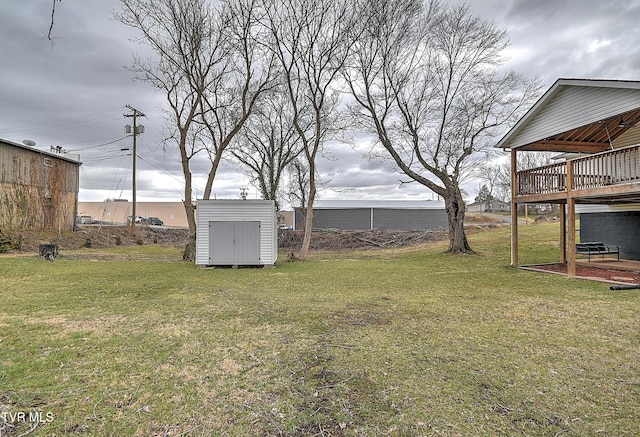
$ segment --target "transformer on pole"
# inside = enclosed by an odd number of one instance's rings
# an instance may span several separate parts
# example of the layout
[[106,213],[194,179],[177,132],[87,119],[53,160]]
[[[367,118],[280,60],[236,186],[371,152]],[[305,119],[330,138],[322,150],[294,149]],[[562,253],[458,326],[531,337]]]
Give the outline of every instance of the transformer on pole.
[[125,125],[125,133],[132,134],[133,138],[132,169],[132,207],[131,226],[135,228],[136,216],[137,216],[136,211],[136,139],[138,135],[144,132],[144,126],[137,126],[137,117],[145,117],[145,114],[131,106],[127,104],[126,107],[133,112],[130,114],[124,114],[124,116],[133,119],[133,128],[129,125]]

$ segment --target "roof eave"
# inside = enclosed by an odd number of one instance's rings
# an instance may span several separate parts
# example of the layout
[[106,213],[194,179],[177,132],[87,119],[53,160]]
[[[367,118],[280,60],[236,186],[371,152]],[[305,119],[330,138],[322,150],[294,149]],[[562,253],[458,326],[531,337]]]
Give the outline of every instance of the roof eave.
[[620,88],[640,90],[640,81],[613,80],[599,79],[581,79],[559,78],[538,100],[525,114],[498,142],[495,147],[503,149],[522,148],[526,148],[527,145],[521,145],[514,147],[510,144],[513,137],[534,117],[544,108],[545,104],[557,94],[562,87],[573,86],[589,87],[612,88]]

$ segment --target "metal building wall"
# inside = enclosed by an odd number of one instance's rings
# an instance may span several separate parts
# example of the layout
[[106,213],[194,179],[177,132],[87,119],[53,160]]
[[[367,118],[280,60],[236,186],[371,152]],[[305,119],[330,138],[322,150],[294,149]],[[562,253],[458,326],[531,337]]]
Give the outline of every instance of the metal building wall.
[[[313,227],[321,229],[331,229],[354,230],[371,229],[371,208],[351,208],[349,209],[314,209],[313,214],[314,214]],[[304,223],[305,219],[301,209],[296,207],[295,212],[295,228],[299,230],[304,229]]]
[[445,209],[392,209],[374,208],[373,213],[373,222],[374,228],[389,230],[406,230],[429,229],[448,226],[448,221]]
[[[314,228],[325,229],[360,230],[378,229],[393,230],[430,229],[448,226],[446,211],[441,208],[391,208],[369,207],[367,208],[338,208],[314,209]],[[304,216],[301,208],[295,208],[295,229],[299,230],[304,229]]]

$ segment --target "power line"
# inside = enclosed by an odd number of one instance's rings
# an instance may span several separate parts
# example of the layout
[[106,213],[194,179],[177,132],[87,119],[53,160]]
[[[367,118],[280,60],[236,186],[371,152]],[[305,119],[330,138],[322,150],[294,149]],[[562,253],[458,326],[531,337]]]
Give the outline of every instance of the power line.
[[129,137],[130,136],[126,135],[124,136],[114,140],[99,144],[94,146],[90,146],[85,148],[72,149],[68,149],[69,152],[85,152],[89,150],[95,149],[106,146],[107,145],[113,144]]

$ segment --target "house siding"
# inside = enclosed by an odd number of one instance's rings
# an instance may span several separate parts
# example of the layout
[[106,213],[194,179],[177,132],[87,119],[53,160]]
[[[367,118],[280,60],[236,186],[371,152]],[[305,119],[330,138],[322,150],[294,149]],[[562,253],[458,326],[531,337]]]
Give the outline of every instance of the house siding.
[[467,205],[467,212],[506,212],[510,211],[510,204],[498,200],[494,200],[489,202],[477,202]]
[[568,86],[560,84],[559,89],[550,101],[543,106],[536,108],[537,115],[529,121],[526,127],[509,139],[509,147],[519,147],[549,136],[583,126],[623,112],[635,109],[640,106],[640,90],[597,86]]

